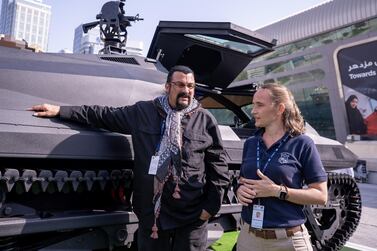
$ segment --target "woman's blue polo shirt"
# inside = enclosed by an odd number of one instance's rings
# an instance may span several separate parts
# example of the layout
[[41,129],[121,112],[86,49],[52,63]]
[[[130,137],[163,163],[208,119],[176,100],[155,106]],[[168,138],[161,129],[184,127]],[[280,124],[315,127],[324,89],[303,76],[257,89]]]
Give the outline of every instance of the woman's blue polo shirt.
[[[327,180],[327,175],[322,164],[318,151],[312,139],[303,134],[298,136],[285,135],[268,149],[262,139],[263,130],[258,130],[254,136],[247,139],[244,145],[241,169],[241,176],[250,179],[261,179],[256,175],[257,167],[257,146],[258,140],[260,145],[260,170],[263,167],[284,138],[288,137],[273,156],[263,172],[268,177],[275,183],[279,185],[285,185],[290,188],[302,188],[303,184],[308,184],[325,181]],[[253,202],[257,204],[259,199],[260,204],[264,206],[264,210],[263,228],[283,228],[296,226],[305,223],[305,216],[303,212],[303,206],[273,197],[254,199]],[[251,220],[253,204],[248,206],[244,206],[241,215],[244,221],[251,224]]]

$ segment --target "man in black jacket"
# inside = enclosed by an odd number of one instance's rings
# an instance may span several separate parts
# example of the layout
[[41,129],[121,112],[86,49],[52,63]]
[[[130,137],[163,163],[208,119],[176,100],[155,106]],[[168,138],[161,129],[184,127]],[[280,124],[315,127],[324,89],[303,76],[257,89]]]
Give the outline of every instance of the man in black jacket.
[[142,101],[130,106],[116,108],[96,106],[57,106],[46,104],[33,106],[30,110],[35,111],[34,116],[41,117],[58,117],[121,133],[132,135],[135,157],[133,203],[133,209],[139,219],[138,242],[139,250],[178,250],[198,251],[206,249],[207,233],[206,226],[209,218],[217,213],[220,208],[223,191],[228,185],[229,179],[222,143],[216,121],[210,113],[201,107],[194,97],[195,83],[194,72],[186,66],[175,66],[169,72],[165,86],[166,94],[150,101]]

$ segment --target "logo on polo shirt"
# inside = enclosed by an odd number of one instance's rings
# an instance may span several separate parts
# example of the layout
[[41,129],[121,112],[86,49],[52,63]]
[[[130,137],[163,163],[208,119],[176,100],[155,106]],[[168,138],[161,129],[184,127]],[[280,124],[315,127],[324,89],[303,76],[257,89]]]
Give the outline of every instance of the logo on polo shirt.
[[289,162],[289,158],[290,154],[286,152],[282,152],[284,153],[281,153],[279,158],[278,161],[280,164],[287,164]]

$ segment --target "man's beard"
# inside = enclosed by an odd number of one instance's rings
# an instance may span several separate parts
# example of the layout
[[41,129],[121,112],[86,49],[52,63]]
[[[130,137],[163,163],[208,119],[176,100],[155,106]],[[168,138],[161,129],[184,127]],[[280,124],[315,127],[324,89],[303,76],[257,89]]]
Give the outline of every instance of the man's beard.
[[[182,92],[177,95],[176,102],[176,109],[178,110],[182,110],[188,107],[191,103],[191,98],[188,93],[186,93]],[[180,97],[188,98],[188,104],[183,104],[179,103],[179,98],[182,98]]]

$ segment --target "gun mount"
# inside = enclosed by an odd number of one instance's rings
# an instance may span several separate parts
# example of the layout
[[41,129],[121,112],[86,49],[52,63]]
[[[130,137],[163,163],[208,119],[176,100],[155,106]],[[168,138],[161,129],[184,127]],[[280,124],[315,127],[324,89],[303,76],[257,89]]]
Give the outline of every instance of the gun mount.
[[83,24],[83,30],[85,34],[91,29],[99,25],[100,27],[100,35],[101,39],[104,43],[104,48],[99,52],[102,54],[126,54],[127,31],[127,27],[131,26],[131,22],[141,21],[144,18],[140,18],[138,13],[136,16],[125,16],[125,12],[124,7],[126,0],[122,0],[118,1],[111,1],[106,3],[102,6],[101,13],[96,16],[99,21],[92,22]]

